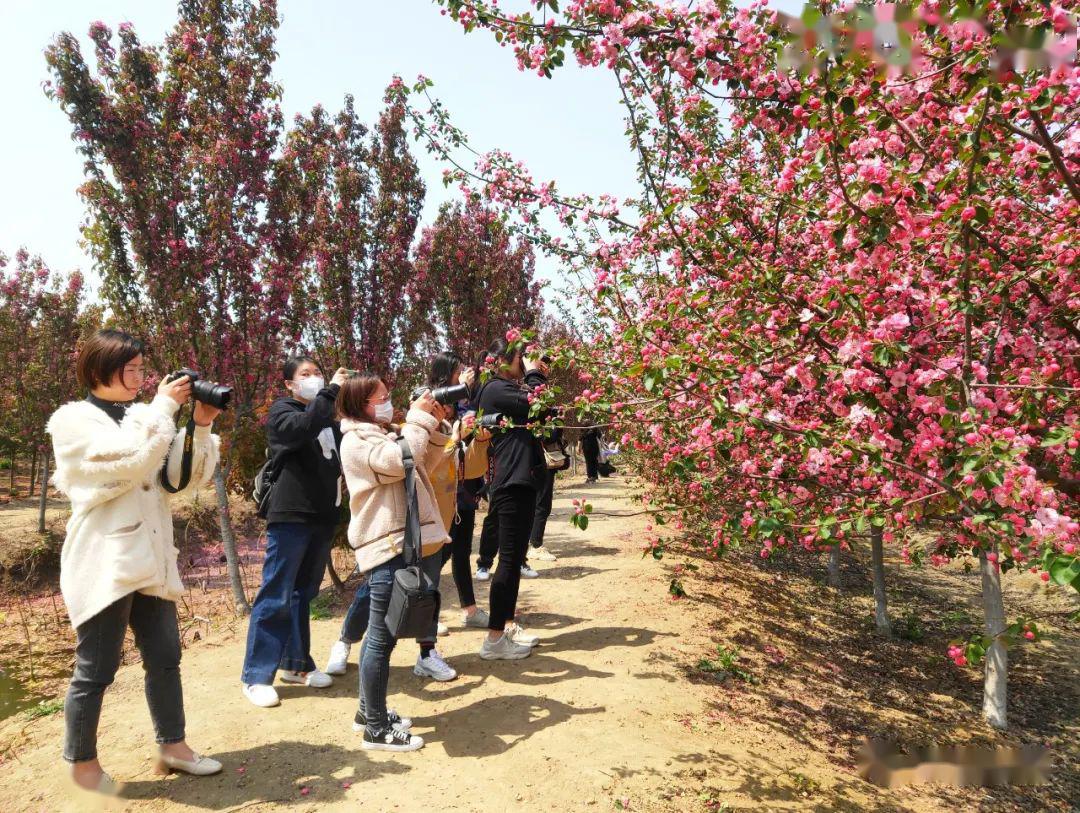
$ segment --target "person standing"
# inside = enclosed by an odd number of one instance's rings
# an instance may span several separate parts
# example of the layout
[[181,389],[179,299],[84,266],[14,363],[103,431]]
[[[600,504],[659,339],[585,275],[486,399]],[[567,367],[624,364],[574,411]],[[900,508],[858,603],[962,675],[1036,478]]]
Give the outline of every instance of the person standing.
[[341,434],[335,417],[336,399],[348,373],[340,368],[327,386],[316,362],[308,356],[292,356],[283,365],[283,378],[289,394],[272,403],[265,426],[271,463],[271,489],[266,503],[267,543],[261,586],[252,606],[242,675],[243,693],[257,707],[273,707],[281,702],[272,682],[280,668],[282,682],[323,689],[333,684],[332,678],[317,668],[310,654],[310,602],[319,592],[338,519],[341,500],[339,447]]
[[[569,461],[561,469],[546,468],[543,474],[540,488],[537,495],[537,499],[530,538],[530,554],[535,560],[552,562],[557,561],[557,557],[544,547],[544,539],[546,528],[552,509],[554,485],[558,471],[565,469]],[[562,449],[562,429],[554,429],[548,443],[552,446]]]
[[592,426],[584,432],[581,439],[582,451],[585,458],[587,474],[587,483],[593,483],[597,482],[599,474],[600,450],[600,427]]
[[485,659],[518,659],[528,657],[539,638],[524,630],[515,620],[520,581],[534,516],[538,489],[546,467],[540,441],[527,426],[530,420],[530,392],[547,383],[545,364],[525,356],[503,338],[489,346],[488,353],[496,367],[494,377],[483,385],[477,398],[480,415],[499,414],[513,426],[494,430],[490,453],[493,463],[489,486],[490,507],[497,537],[499,562],[491,581],[488,635],[481,648],[480,656]]
[[415,465],[417,506],[423,571],[434,582],[442,565],[440,550],[449,539],[440,517],[427,469],[425,451],[439,420],[433,415],[438,405],[427,392],[412,403],[402,427],[391,427],[393,411],[388,388],[380,378],[371,374],[351,375],[342,388],[339,405],[343,434],[341,449],[343,469],[350,497],[349,545],[355,550],[358,570],[365,575],[369,591],[369,619],[360,658],[360,704],[354,720],[354,730],[363,731],[363,750],[410,751],[423,747],[423,739],[409,733],[412,721],[387,708],[390,656],[397,642],[385,621],[396,573],[407,566],[404,547],[407,506],[404,486],[405,470],[400,438],[407,440]]
[[[76,365],[77,381],[90,392],[87,400],[59,406],[47,424],[56,459],[55,486],[71,500],[71,512],[61,553],[60,587],[76,636],[75,665],[64,705],[65,741],[63,755],[77,788],[114,796],[118,788],[98,761],[97,734],[104,692],[113,681],[120,664],[126,630],[132,628],[145,675],[145,692],[159,747],[158,771],[178,771],[201,776],[221,772],[221,763],[196,753],[187,745],[180,670],[181,648],[175,601],[183,594],[174,541],[170,497],[159,479],[164,467],[171,483],[179,483],[187,430],[176,431],[175,414],[191,398],[192,384],[187,376],[163,380],[150,404],[134,404],[145,380],[145,343],[119,330],[100,330],[82,345]],[[190,482],[180,493],[197,493],[211,477],[219,458],[219,439],[209,431],[220,410],[198,401],[195,405]]]

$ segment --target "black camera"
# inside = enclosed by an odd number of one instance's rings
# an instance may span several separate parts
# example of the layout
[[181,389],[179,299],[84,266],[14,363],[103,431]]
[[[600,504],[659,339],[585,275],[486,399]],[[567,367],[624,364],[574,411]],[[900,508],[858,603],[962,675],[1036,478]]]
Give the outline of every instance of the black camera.
[[413,391],[411,400],[415,401],[419,398],[426,392],[430,393],[433,399],[438,403],[442,405],[451,405],[463,400],[471,398],[471,394],[468,386],[464,384],[435,388],[425,387],[427,386],[420,387]]
[[488,413],[481,416],[477,419],[476,424],[477,428],[481,428],[489,430],[499,429],[505,417],[500,413]]
[[171,381],[184,376],[188,376],[192,384],[192,394],[194,399],[217,409],[223,410],[228,407],[232,396],[233,388],[222,384],[203,380],[199,372],[187,368],[183,368],[169,375],[166,379]]

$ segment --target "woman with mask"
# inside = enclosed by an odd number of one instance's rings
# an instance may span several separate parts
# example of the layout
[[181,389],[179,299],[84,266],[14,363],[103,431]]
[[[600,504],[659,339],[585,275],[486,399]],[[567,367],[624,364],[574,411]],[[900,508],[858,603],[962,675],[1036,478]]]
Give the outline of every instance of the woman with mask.
[[[191,398],[191,380],[185,377],[163,380],[150,404],[134,403],[145,379],[144,342],[118,330],[101,330],[81,347],[75,371],[81,386],[90,391],[87,400],[60,406],[48,422],[57,466],[53,482],[72,502],[61,558],[60,586],[76,636],[75,666],[64,708],[66,733],[63,757],[70,764],[73,781],[82,789],[113,796],[118,788],[97,760],[97,732],[103,697],[120,664],[126,630],[131,627],[145,674],[145,691],[160,750],[158,768],[205,776],[221,771],[221,763],[197,754],[187,745],[179,664],[181,653],[175,601],[183,594],[173,537],[170,497],[160,481],[164,472],[172,483],[179,483],[187,428],[177,432],[174,415]],[[180,493],[196,493],[213,473],[219,456],[218,438],[209,432],[219,410],[197,401],[195,408],[190,482]]]
[[390,426],[393,411],[387,386],[374,374],[355,374],[344,383],[338,404],[343,435],[341,446],[342,467],[349,493],[350,521],[348,535],[350,545],[355,550],[358,569],[365,575],[370,595],[369,621],[361,653],[360,676],[360,706],[354,721],[354,730],[362,730],[364,750],[411,751],[423,747],[423,739],[408,733],[412,722],[387,708],[389,661],[396,642],[385,621],[396,572],[405,567],[404,542],[407,507],[403,482],[405,475],[403,454],[398,438],[406,439],[414,459],[422,564],[428,577],[436,582],[441,562],[440,550],[449,539],[441,520],[426,465],[430,439],[439,422],[434,414],[438,405],[427,392],[412,404],[401,427]]
[[252,607],[242,677],[243,693],[255,706],[272,707],[281,702],[272,684],[279,668],[283,682],[324,689],[332,684],[332,678],[318,670],[310,654],[309,602],[318,594],[338,519],[341,499],[339,446],[340,432],[335,416],[336,399],[348,373],[340,368],[327,386],[316,362],[308,356],[292,356],[283,365],[283,377],[288,394],[271,404],[266,424],[272,486],[264,510],[267,523],[267,545],[261,585]]
[[[475,414],[468,418],[468,400],[452,407],[436,404],[434,414],[440,424],[430,433],[425,462],[443,524],[449,531],[453,543],[442,548],[437,568],[435,562],[425,562],[425,569],[436,574],[433,580],[438,587],[441,569],[448,559],[453,559],[453,573],[464,615],[463,621],[467,627],[487,628],[488,613],[476,606],[468,560],[470,554],[475,506],[469,511],[461,511],[457,498],[461,479],[482,477],[488,468],[487,446],[491,434],[482,429],[475,431]],[[368,583],[362,582],[345,617],[339,639],[332,647],[326,670],[331,675],[344,675],[352,645],[360,641],[367,627],[370,602]],[[460,357],[452,353],[441,353],[433,359],[426,385],[431,389],[464,384],[471,387],[477,378],[475,368],[463,369]],[[457,671],[445,661],[436,649],[436,635],[447,632],[441,625],[430,635],[417,641],[420,650],[413,674],[443,682],[457,678]]]
[[488,348],[488,356],[495,368],[494,377],[481,387],[478,397],[478,408],[482,415],[499,414],[514,427],[494,430],[490,453],[493,463],[489,492],[489,507],[498,541],[498,565],[491,580],[488,634],[480,650],[483,659],[518,659],[527,657],[539,638],[526,632],[514,619],[522,571],[533,523],[538,491],[546,474],[546,465],[540,440],[527,426],[530,420],[530,392],[546,384],[546,366],[540,361],[525,357],[504,339],[499,339]]

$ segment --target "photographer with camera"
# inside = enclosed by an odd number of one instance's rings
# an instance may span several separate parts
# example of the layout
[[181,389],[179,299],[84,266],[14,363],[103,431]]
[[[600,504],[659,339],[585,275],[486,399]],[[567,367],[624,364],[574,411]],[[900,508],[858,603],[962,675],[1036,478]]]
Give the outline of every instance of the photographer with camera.
[[[436,403],[433,414],[440,422],[431,432],[425,453],[425,464],[444,526],[449,530],[452,542],[433,555],[439,557],[438,561],[424,561],[423,566],[437,589],[442,569],[448,559],[454,558],[453,571],[466,625],[487,629],[488,614],[476,607],[468,561],[471,545],[472,526],[470,517],[466,535],[455,509],[460,475],[467,477],[482,477],[488,466],[487,449],[490,433],[483,429],[475,430],[475,413],[468,413],[467,409],[476,375],[476,369],[463,370],[460,357],[452,353],[441,353],[434,358],[426,385],[418,388],[412,395],[414,401],[429,393]],[[351,646],[361,639],[367,626],[370,606],[370,590],[365,580],[360,586],[346,614],[339,639],[332,647],[326,670],[331,675],[345,674]],[[420,649],[413,674],[442,682],[454,680],[458,673],[441,657],[436,648],[436,636],[446,631],[440,623],[429,637],[417,639]],[[466,413],[466,418],[450,421],[459,413]]]
[[327,386],[316,362],[308,356],[291,356],[283,366],[283,380],[289,395],[276,400],[270,407],[266,423],[269,458],[269,490],[259,508],[267,523],[267,545],[260,588],[252,606],[242,675],[243,693],[256,707],[273,707],[281,702],[272,684],[279,668],[282,682],[323,689],[332,685],[332,678],[317,668],[310,654],[310,602],[318,593],[325,571],[341,505],[339,444],[342,437],[335,416],[336,400],[349,372],[339,368]]
[[[362,747],[366,750],[411,751],[423,747],[423,739],[410,734],[411,721],[386,708],[390,656],[397,642],[386,619],[399,572],[406,569],[409,562],[404,551],[408,516],[406,460],[399,438],[407,442],[415,471],[416,513],[412,514],[423,574],[428,584],[436,583],[442,562],[440,550],[450,540],[441,520],[426,466],[431,433],[438,428],[437,403],[428,391],[413,401],[402,427],[391,426],[393,411],[388,388],[379,377],[371,374],[351,375],[343,386],[338,404],[343,434],[341,449],[343,470],[350,497],[349,545],[355,550],[358,570],[365,575],[370,596],[370,613],[360,659],[360,705],[353,727],[364,732]],[[433,610],[428,622],[433,642],[438,615]]]
[[490,454],[494,462],[488,487],[490,509],[497,541],[499,561],[491,581],[488,635],[481,648],[480,656],[485,659],[519,659],[528,657],[539,638],[526,632],[515,620],[517,598],[539,490],[547,468],[541,442],[527,425],[530,420],[529,392],[546,384],[546,363],[526,357],[504,339],[498,339],[489,347],[487,355],[495,366],[494,377],[482,386],[477,399],[482,425],[495,422]]
[[[76,634],[75,665],[64,707],[66,734],[63,756],[78,787],[112,796],[119,789],[98,762],[96,743],[103,696],[120,664],[126,630],[130,625],[145,671],[145,691],[160,750],[158,768],[206,776],[221,771],[221,763],[197,754],[187,745],[180,671],[181,649],[175,601],[183,594],[173,539],[170,493],[195,493],[205,485],[218,463],[219,441],[209,430],[228,399],[229,389],[206,383],[196,391],[192,422],[178,433],[175,414],[192,397],[193,385],[189,375],[168,375],[158,387],[156,397],[148,404],[134,403],[146,377],[144,355],[148,349],[141,340],[118,330],[99,330],[81,347],[76,365],[77,381],[90,392],[87,400],[59,406],[48,422],[56,459],[55,486],[72,501],[61,558],[60,587]],[[165,482],[182,484],[166,489]]]

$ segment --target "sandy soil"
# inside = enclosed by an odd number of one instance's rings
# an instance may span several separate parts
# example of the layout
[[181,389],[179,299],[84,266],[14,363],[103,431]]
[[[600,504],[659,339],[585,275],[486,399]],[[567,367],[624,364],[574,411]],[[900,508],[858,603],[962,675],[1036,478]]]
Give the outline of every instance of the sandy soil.
[[[127,783],[124,795],[107,809],[139,811],[260,810],[328,811],[365,809],[407,811],[604,810],[680,811],[757,810],[933,811],[1066,809],[1070,785],[1055,791],[1035,789],[1011,796],[980,790],[878,789],[857,777],[851,745],[867,732],[919,733],[918,721],[942,734],[957,732],[939,710],[950,707],[956,720],[977,721],[977,695],[970,684],[939,683],[944,666],[906,683],[892,683],[891,674],[939,645],[913,653],[903,642],[890,643],[880,665],[866,664],[873,644],[827,634],[831,624],[858,626],[864,598],[838,600],[812,582],[768,571],[703,563],[685,579],[689,597],[676,602],[667,597],[671,563],[640,556],[647,516],[599,516],[636,513],[623,483],[616,480],[558,490],[547,542],[560,560],[536,565],[542,577],[523,582],[520,615],[543,639],[532,658],[516,663],[481,661],[476,654],[483,633],[461,627],[448,566],[444,575],[445,619],[451,627],[439,648],[461,674],[455,682],[440,685],[412,675],[416,645],[403,641],[392,656],[390,705],[411,716],[428,746],[407,755],[366,754],[351,727],[357,688],[355,653],[347,675],[326,691],[279,686],[283,705],[270,711],[253,708],[240,694],[239,673],[243,652],[243,625],[211,625],[185,653],[184,674],[189,740],[225,763],[225,773],[210,779],[152,774],[153,741],[138,665],[125,667],[105,699],[99,753],[108,771]],[[5,811],[92,810],[85,797],[73,802],[58,756],[64,720],[57,714],[34,721],[15,717],[0,729],[0,750],[7,749],[0,774],[0,800]],[[719,643],[742,647],[747,680],[700,669]],[[329,619],[313,622],[314,655],[321,662],[336,636],[341,616],[340,602]],[[571,497],[588,497],[598,512],[586,534],[567,522]],[[1069,725],[1044,737],[1076,737],[1072,695],[1061,698]],[[769,604],[770,592],[788,608],[786,614]]]

